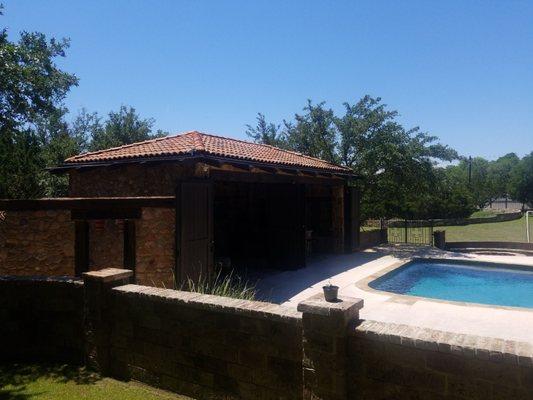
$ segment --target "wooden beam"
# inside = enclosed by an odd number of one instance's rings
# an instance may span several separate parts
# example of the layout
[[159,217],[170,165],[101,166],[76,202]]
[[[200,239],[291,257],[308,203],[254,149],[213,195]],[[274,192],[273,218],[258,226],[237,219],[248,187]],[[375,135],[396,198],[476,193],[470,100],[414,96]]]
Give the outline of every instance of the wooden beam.
[[87,272],[89,269],[89,226],[87,220],[75,221],[75,241],[74,245],[75,261],[75,275],[80,277],[83,272]]
[[343,179],[303,176],[284,174],[271,174],[251,173],[231,171],[215,170],[210,171],[210,177],[215,181],[241,182],[256,183],[270,183],[274,184],[279,183],[295,183],[318,184],[329,186],[337,186],[345,184]]
[[124,265],[123,263],[124,268],[132,270],[135,278],[136,262],[136,225],[135,220],[125,220],[124,223]]
[[174,207],[174,196],[158,196],[156,197],[109,197],[87,198],[49,198],[21,200],[0,200],[0,210],[5,211],[42,210],[51,210],[55,209],[74,210],[102,209],[117,208],[127,208],[158,207],[165,208]]

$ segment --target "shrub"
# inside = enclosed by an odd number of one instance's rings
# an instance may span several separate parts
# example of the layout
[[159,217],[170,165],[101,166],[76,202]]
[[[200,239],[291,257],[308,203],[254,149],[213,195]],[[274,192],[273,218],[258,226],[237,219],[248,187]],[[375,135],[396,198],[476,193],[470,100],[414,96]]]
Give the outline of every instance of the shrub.
[[180,289],[203,294],[209,294],[245,300],[254,300],[256,295],[255,286],[251,284],[246,280],[231,271],[229,274],[222,275],[220,271],[216,276],[212,277],[200,276],[197,281],[188,278],[186,282],[185,282]]

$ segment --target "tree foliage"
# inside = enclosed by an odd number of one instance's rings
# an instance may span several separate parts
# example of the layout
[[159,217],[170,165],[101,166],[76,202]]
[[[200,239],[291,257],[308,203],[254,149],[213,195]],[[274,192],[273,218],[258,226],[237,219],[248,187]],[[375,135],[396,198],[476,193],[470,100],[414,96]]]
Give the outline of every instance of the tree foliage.
[[90,150],[94,151],[142,141],[166,135],[160,131],[152,135],[152,128],[154,124],[154,120],[150,118],[146,119],[141,118],[133,107],[121,106],[117,112],[110,112],[107,119],[103,125],[99,125],[99,119],[97,114],[92,114],[93,123],[89,126],[91,138]]
[[523,158],[517,163],[515,168],[511,171],[510,178],[510,193],[513,198],[514,199],[533,207],[533,151]]
[[57,58],[64,57],[70,42],[66,39],[47,39],[43,33],[22,32],[18,41],[9,41],[7,29],[1,29],[0,35],[0,198],[32,198],[44,196],[58,196],[67,194],[68,182],[66,176],[55,176],[47,172],[46,168],[56,166],[71,156],[85,151],[117,146],[164,135],[163,131],[152,133],[153,119],[142,119],[132,107],[121,106],[118,111],[110,113],[104,122],[96,113],[90,113],[83,109],[70,124],[66,121],[68,111],[62,103],[71,87],[78,84],[78,77],[62,70],[56,64]]
[[0,197],[36,197],[44,194],[43,185],[43,171],[51,154],[41,150],[49,144],[47,136],[45,141],[38,127],[48,120],[52,123],[62,111],[62,102],[72,86],[77,85],[78,79],[72,74],[62,71],[55,62],[58,57],[64,57],[69,44],[68,40],[47,39],[43,33],[22,32],[17,42],[9,41],[7,29],[3,28],[0,33]]
[[[427,206],[435,202],[436,193],[434,184],[437,174],[434,166],[437,161],[450,161],[459,157],[455,151],[439,143],[437,138],[421,131],[418,127],[406,129],[397,121],[398,112],[388,109],[381,99],[366,96],[354,104],[344,103],[344,115],[338,116],[323,103],[314,104],[309,99],[301,114],[295,114],[294,121],[284,121],[282,129],[272,130],[269,139],[273,138],[284,147],[315,157],[350,167],[358,175],[365,178],[358,183],[363,193],[363,217],[432,217],[436,208]],[[279,127],[271,123],[266,123],[264,115],[259,115],[263,126]],[[255,134],[254,140],[261,141],[258,126],[256,130],[248,133]],[[449,185],[442,184],[442,190],[451,190]],[[455,210],[461,207],[455,204],[450,209]],[[465,201],[456,198],[456,202]],[[442,203],[439,210],[444,210]]]

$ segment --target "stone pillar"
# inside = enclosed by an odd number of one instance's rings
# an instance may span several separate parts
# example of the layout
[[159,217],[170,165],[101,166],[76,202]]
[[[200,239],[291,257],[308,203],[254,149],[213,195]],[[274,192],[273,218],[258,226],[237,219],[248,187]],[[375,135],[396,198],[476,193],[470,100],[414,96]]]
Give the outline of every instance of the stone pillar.
[[363,300],[349,297],[340,297],[338,302],[331,303],[325,301],[322,292],[298,304],[298,311],[302,311],[303,327],[303,399],[322,399],[333,400],[347,399],[347,370],[348,366],[347,339],[349,328],[359,320],[359,311],[363,306]]
[[132,282],[133,272],[130,270],[111,268],[95,271],[83,273],[85,292],[85,306],[86,310],[85,314],[86,356],[88,365],[94,368],[104,375],[108,374],[109,368],[110,328],[110,317],[111,295],[110,289],[114,287],[128,284]]

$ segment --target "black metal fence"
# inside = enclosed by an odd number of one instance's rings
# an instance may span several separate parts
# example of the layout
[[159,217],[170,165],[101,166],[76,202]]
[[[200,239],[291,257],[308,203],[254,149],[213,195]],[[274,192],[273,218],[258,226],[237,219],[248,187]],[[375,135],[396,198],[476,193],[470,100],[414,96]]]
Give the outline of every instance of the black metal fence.
[[433,245],[433,225],[431,221],[423,220],[405,220],[401,221],[395,221],[388,224],[388,243],[402,243],[418,245]]

